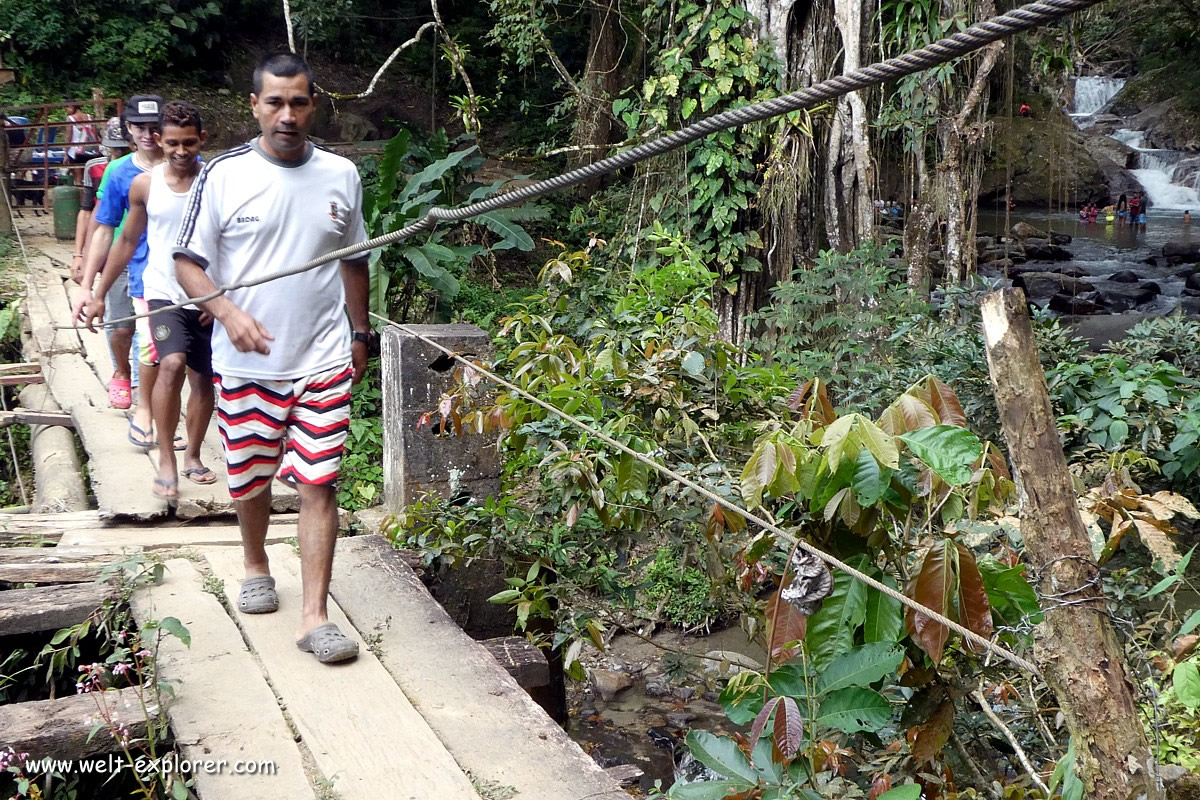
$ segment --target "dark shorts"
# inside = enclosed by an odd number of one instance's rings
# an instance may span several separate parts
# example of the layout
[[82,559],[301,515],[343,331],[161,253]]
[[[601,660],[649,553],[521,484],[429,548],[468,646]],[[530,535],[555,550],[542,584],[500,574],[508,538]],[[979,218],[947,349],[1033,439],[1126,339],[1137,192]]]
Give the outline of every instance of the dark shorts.
[[[165,357],[178,353],[184,353],[188,367],[199,374],[210,377],[213,373],[211,343],[212,324],[200,325],[201,312],[194,309],[174,309],[151,316],[148,320],[159,363]],[[148,305],[151,312],[174,304],[165,300],[149,300]]]

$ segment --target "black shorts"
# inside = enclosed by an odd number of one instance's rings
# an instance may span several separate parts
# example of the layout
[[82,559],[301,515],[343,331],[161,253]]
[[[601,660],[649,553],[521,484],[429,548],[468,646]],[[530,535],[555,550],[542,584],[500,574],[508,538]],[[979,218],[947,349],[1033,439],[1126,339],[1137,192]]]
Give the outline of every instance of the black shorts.
[[[149,320],[157,356],[155,360],[159,362],[168,355],[184,353],[188,367],[207,378],[213,375],[211,345],[212,322],[205,325],[200,324],[201,311],[193,309],[174,309],[153,315]],[[151,312],[174,304],[165,300],[149,300],[148,305]]]

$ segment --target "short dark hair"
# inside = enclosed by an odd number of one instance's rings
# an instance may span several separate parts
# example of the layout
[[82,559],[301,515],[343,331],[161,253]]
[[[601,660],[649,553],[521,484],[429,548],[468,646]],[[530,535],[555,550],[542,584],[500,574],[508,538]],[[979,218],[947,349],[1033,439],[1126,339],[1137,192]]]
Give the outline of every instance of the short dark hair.
[[203,132],[203,125],[200,113],[196,107],[186,101],[178,100],[168,101],[163,107],[161,124],[164,128],[168,125],[179,127],[194,127],[198,133]]
[[315,86],[311,70],[306,61],[295,53],[283,52],[265,56],[254,69],[252,87],[255,94],[261,93],[263,84],[263,75],[267,73],[280,77],[291,77],[302,74],[307,78],[308,90],[310,95],[315,93]]

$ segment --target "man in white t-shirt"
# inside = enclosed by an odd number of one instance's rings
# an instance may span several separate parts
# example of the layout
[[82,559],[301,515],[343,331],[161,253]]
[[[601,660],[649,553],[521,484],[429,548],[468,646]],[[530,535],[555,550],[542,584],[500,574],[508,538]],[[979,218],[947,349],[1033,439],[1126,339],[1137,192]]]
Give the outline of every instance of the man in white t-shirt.
[[[327,620],[327,599],[337,527],[335,481],[349,426],[351,381],[360,380],[366,367],[369,281],[366,252],[351,260],[328,263],[302,274],[235,291],[201,305],[215,318],[212,340],[213,369],[219,379],[217,405],[228,470],[228,485],[236,506],[243,540],[245,574],[237,604],[244,614],[276,611],[278,599],[264,546],[270,509],[270,481],[275,477],[295,485],[300,495],[299,541],[304,591],[296,645],[325,663],[355,658],[359,645]],[[311,71],[302,59],[291,53],[267,57],[255,70],[251,106],[262,135],[211,160],[192,187],[175,253],[177,279],[189,297],[201,297],[224,285],[270,275],[366,239],[362,216],[362,186],[353,163],[313,145],[307,138],[316,103]]]

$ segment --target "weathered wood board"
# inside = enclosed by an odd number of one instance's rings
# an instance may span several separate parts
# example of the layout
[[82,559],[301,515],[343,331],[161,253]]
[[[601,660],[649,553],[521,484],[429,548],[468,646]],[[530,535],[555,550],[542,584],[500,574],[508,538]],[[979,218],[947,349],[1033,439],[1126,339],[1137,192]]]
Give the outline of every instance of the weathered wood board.
[[[299,561],[291,547],[276,545],[268,548],[280,598],[280,610],[272,614],[238,616],[238,623],[271,676],[275,688],[322,773],[334,779],[334,789],[343,800],[376,799],[383,793],[391,797],[418,800],[479,800],[470,781],[374,655],[363,645],[358,659],[339,665],[320,665],[312,655],[299,651],[295,644],[300,605]],[[223,580],[229,604],[234,608],[243,571],[241,553],[231,549],[204,549],[215,575]],[[345,634],[361,638],[335,603],[330,602],[329,615]],[[435,660],[420,659],[426,664],[441,664]]]
[[[32,758],[80,759],[120,751],[117,742],[107,731],[102,730],[88,740],[93,727],[88,720],[98,714],[98,703],[106,703],[108,708],[117,710],[122,721],[129,726],[131,738],[144,738],[146,734],[146,720],[134,688],[126,688],[102,693],[76,695],[49,700],[19,703],[0,706],[0,748],[11,747],[17,752],[26,752]],[[154,716],[159,710],[151,705],[147,710]]]
[[437,603],[388,542],[379,535],[339,539],[330,593],[360,631],[378,632],[381,661],[458,763],[478,778],[517,788],[520,797],[539,798],[587,797],[593,800],[628,800],[628,795],[549,718],[482,645],[470,639]]
[[[203,800],[301,800],[315,796],[306,776],[302,756],[273,693],[235,624],[217,598],[203,590],[199,573],[187,559],[171,559],[163,583],[141,589],[130,600],[138,623],[170,616],[178,618],[188,630],[192,642],[189,648],[173,637],[166,638],[159,652],[158,667],[164,677],[177,681],[175,697],[167,706],[176,741],[186,759],[227,760],[229,768],[219,773],[195,773],[196,790]],[[236,774],[234,766],[237,762],[271,762],[273,769],[269,774]],[[213,702],[218,698],[227,698],[231,702]]]
[[105,584],[65,584],[27,589],[17,589],[0,592],[0,636],[34,632],[56,630],[82,622],[104,603],[105,599],[117,596],[115,587]]

